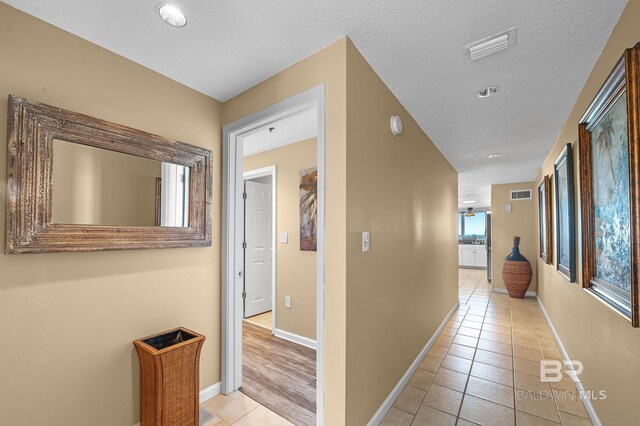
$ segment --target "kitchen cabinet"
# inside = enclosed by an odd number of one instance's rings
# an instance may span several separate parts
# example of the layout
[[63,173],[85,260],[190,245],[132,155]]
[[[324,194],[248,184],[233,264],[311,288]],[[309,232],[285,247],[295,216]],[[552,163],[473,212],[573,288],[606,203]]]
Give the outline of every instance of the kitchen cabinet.
[[467,245],[459,244],[459,266],[463,267],[482,268],[487,268],[487,253],[485,245],[481,245],[465,244]]

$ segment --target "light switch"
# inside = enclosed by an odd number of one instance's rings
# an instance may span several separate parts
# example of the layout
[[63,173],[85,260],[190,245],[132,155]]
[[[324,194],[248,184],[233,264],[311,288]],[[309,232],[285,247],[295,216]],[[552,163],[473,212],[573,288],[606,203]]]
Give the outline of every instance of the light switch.
[[283,244],[287,244],[288,242],[288,232],[280,232],[279,235],[279,242]]
[[504,212],[507,213],[511,213],[512,209],[512,205],[508,203],[504,205]]
[[291,296],[285,296],[285,307],[289,309],[292,307],[291,298]]
[[362,253],[366,253],[370,251],[370,235],[369,231],[363,231],[362,234]]

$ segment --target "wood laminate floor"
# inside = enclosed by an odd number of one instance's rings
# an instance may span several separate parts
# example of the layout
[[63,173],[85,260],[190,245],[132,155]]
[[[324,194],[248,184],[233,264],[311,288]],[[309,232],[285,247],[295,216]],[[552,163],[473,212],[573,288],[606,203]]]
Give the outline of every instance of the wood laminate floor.
[[240,389],[243,393],[296,425],[315,425],[316,399],[316,354],[315,350],[278,338],[272,335],[268,329],[243,321],[243,385]]

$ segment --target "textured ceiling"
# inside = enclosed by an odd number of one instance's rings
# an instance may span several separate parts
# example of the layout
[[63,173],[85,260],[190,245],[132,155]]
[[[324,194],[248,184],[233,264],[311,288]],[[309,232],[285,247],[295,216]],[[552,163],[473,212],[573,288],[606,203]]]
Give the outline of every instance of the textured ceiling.
[[[309,108],[282,118],[263,127],[258,129],[247,136],[242,136],[243,149],[243,153],[245,157],[258,154],[267,151],[287,145],[306,140],[317,136],[317,108]],[[273,131],[269,130],[273,127]]]
[[[437,1],[325,0],[309,1],[265,0],[171,1],[185,12],[189,23],[183,28],[173,28],[161,21],[155,11],[158,0],[113,0],[109,1],[65,0],[51,1],[3,0],[11,5],[146,66],[197,90],[224,101],[347,35],[460,174],[461,199],[476,199],[479,205],[490,204],[490,184],[533,180],[628,0],[441,0]],[[496,33],[518,26],[518,43],[514,48],[472,63],[464,62],[461,46]],[[499,95],[486,99],[476,98],[476,91],[489,84],[501,87]],[[490,160],[486,157],[495,151],[505,154],[500,160]]]

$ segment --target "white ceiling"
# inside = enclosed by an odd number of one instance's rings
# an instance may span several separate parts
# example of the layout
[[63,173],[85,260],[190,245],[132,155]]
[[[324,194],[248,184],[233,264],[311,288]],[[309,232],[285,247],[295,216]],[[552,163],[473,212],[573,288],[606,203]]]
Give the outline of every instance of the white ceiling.
[[[623,9],[628,0],[431,0],[380,1],[358,0],[289,1],[285,0],[221,0],[215,1],[173,0],[186,14],[188,22],[185,28],[173,28],[161,21],[155,11],[158,0],[60,0],[56,1],[2,0],[11,5],[155,70],[173,79],[222,101],[226,100],[347,35],[460,174],[461,199],[476,199],[479,205],[490,204],[490,184],[532,180],[547,154]],[[497,33],[518,26],[518,43],[513,49],[470,63],[464,62],[461,46]],[[477,99],[476,92],[489,84],[501,86],[500,94],[488,99]],[[505,156],[498,160],[488,160],[487,155],[499,151]]]
[[[257,129],[250,134],[242,137],[243,149],[243,153],[244,157],[254,155],[290,144],[306,140],[317,136],[317,108],[309,108],[290,115]],[[269,130],[273,127],[273,131]]]

